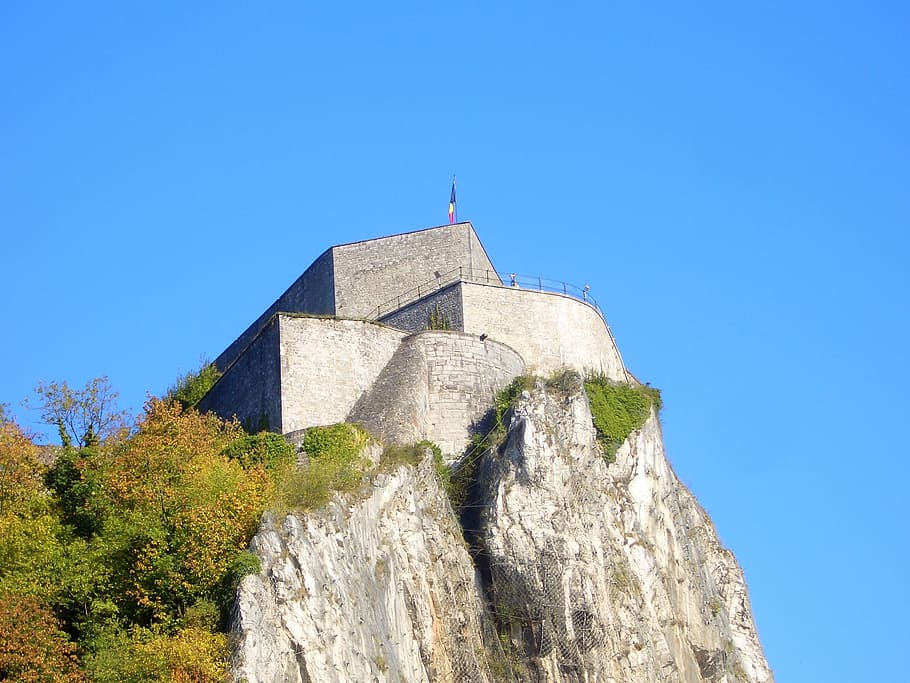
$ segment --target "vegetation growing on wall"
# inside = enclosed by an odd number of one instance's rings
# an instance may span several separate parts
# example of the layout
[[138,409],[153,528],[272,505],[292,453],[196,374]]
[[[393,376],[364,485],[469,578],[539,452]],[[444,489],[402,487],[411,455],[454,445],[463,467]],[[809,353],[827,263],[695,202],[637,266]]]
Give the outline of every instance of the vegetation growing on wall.
[[447,316],[441,311],[438,302],[434,309],[430,312],[427,325],[427,329],[434,330],[452,330],[451,322]]
[[614,382],[600,374],[591,374],[586,377],[584,384],[588,397],[599,443],[603,451],[604,459],[609,463],[614,462],[617,449],[633,431],[642,427],[649,416],[652,406],[658,412],[662,406],[659,390],[649,386],[622,384]]
[[442,454],[440,448],[434,443],[427,440],[423,440],[415,444],[406,446],[390,445],[384,447],[380,462],[381,469],[385,470],[402,464],[415,466],[419,464],[426,455],[428,449],[432,454],[435,462],[442,462]]
[[499,445],[504,440],[507,430],[504,420],[504,416],[516,399],[523,391],[531,389],[534,385],[534,378],[530,376],[518,376],[494,396],[493,406],[485,418],[480,423],[480,430],[472,435],[464,456],[458,464],[452,469],[446,489],[453,507],[457,511],[467,503],[480,460],[484,452]]

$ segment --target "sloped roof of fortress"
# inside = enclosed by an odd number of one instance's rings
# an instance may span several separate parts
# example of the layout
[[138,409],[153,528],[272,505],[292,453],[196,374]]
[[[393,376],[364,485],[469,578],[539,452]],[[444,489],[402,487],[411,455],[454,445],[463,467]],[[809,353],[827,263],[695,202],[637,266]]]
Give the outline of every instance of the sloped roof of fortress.
[[310,426],[348,420],[358,421],[389,442],[409,443],[429,438],[451,454],[463,446],[497,392],[517,375],[530,371],[548,373],[562,367],[601,372],[617,380],[630,380],[605,320],[585,291],[564,285],[547,288],[536,278],[531,288],[497,273],[471,222],[462,222],[330,247],[215,360],[223,376],[201,403],[199,408],[285,433]]

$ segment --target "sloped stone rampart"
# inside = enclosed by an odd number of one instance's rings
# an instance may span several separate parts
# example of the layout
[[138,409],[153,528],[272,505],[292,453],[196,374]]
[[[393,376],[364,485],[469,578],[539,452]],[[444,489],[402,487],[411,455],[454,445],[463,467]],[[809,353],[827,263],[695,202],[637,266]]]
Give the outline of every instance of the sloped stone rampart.
[[370,390],[356,404],[348,417],[349,421],[358,422],[386,443],[411,444],[426,439],[434,441],[445,454],[458,454],[465,448],[472,432],[492,405],[495,394],[517,376],[523,374],[525,367],[520,355],[504,344],[453,331],[423,331],[407,337]]
[[330,424],[343,421],[363,393],[370,388],[394,354],[406,333],[383,325],[357,320],[344,320],[285,315],[279,315],[280,329],[280,363],[282,408],[281,431],[285,433],[311,426]]
[[226,420],[236,416],[248,429],[257,430],[262,427],[273,429],[281,429],[281,402],[279,356],[279,330],[277,318],[273,318],[248,345],[244,353],[234,362],[197,406],[201,412],[214,412]]
[[565,366],[584,372],[590,370],[601,372],[617,382],[628,380],[619,352],[603,319],[594,307],[576,299],[558,294],[510,287],[492,286],[465,282],[460,285],[464,311],[464,331],[477,335],[484,334],[515,349],[523,358],[529,371],[546,374]]
[[380,318],[381,322],[403,330],[416,331],[428,329],[432,315],[440,314],[447,325],[447,329],[463,331],[464,325],[460,283],[456,282],[432,294],[399,309],[390,315]]
[[335,309],[334,296],[334,277],[332,248],[325,252],[254,322],[216,359],[215,364],[223,372],[236,361],[264,326],[277,312],[304,312],[316,315],[332,315]]

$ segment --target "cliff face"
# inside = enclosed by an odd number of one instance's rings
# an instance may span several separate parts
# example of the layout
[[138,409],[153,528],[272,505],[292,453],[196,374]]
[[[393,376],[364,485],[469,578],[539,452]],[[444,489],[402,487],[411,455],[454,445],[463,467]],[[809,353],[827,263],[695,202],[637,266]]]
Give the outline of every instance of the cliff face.
[[379,475],[366,497],[352,504],[340,498],[315,514],[265,520],[252,545],[262,562],[262,574],[245,577],[239,592],[235,625],[240,637],[234,665],[235,679],[256,682],[384,681],[490,681],[485,654],[493,633],[491,620],[484,610],[472,563],[445,495],[438,487],[430,457],[417,468],[403,466],[390,475]]
[[485,454],[479,467],[471,516],[466,518],[472,543],[471,553],[428,461],[377,478],[367,495],[338,500],[315,514],[265,521],[253,544],[264,570],[243,580],[237,601],[235,678],[253,683],[264,681],[664,681],[761,682],[773,680],[757,638],[741,570],[730,552],[722,548],[704,511],[677,479],[664,455],[659,423],[654,415],[620,447],[615,463],[608,466],[598,452],[586,396],[580,387],[563,395],[540,386],[518,399],[504,447]]
[[488,570],[492,606],[508,629],[513,652],[520,654],[528,680],[706,681],[771,681],[755,630],[742,573],[731,553],[720,546],[714,528],[701,507],[677,479],[665,457],[658,419],[654,415],[621,446],[614,463],[608,466],[595,448],[595,434],[583,390],[561,396],[539,391],[518,401],[508,440],[500,455],[490,454],[478,479],[483,487],[480,538]]

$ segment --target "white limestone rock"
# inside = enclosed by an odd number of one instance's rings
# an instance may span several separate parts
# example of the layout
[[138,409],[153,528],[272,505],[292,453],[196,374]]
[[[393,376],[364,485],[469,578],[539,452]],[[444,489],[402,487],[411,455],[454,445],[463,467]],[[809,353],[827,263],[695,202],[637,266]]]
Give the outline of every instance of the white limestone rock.
[[[263,573],[245,578],[238,594],[234,677],[249,683],[346,681],[563,681],[761,683],[773,681],[756,634],[742,573],[731,553],[721,546],[708,516],[677,479],[665,457],[658,419],[654,415],[620,447],[615,463],[608,466],[599,453],[586,396],[580,387],[566,396],[540,386],[518,399],[503,448],[485,455],[478,472],[480,502],[474,565],[447,500],[436,483],[431,460],[378,477],[367,497],[338,498],[317,513],[264,521],[252,547],[262,560]],[[494,613],[502,635],[495,636]]]
[[665,457],[659,423],[654,415],[620,447],[615,463],[608,466],[599,453],[586,396],[580,389],[561,397],[539,385],[532,396],[525,394],[515,406],[507,442],[500,454],[490,453],[479,476],[484,488],[484,517],[480,538],[489,568],[493,608],[509,626],[513,651],[523,663],[524,679],[536,681],[597,681],[764,682],[773,680],[756,635],[742,572],[731,553],[721,546],[709,518],[677,478]]
[[339,498],[315,514],[286,516],[277,527],[274,519],[265,519],[253,543],[253,551],[262,559],[262,573],[245,577],[239,590],[235,623],[237,642],[233,668],[235,680],[256,683],[290,682],[489,681],[484,638],[496,640],[479,598],[474,569],[448,501],[437,485],[431,458],[426,458],[418,468],[402,466],[392,473],[378,476],[367,498]]

